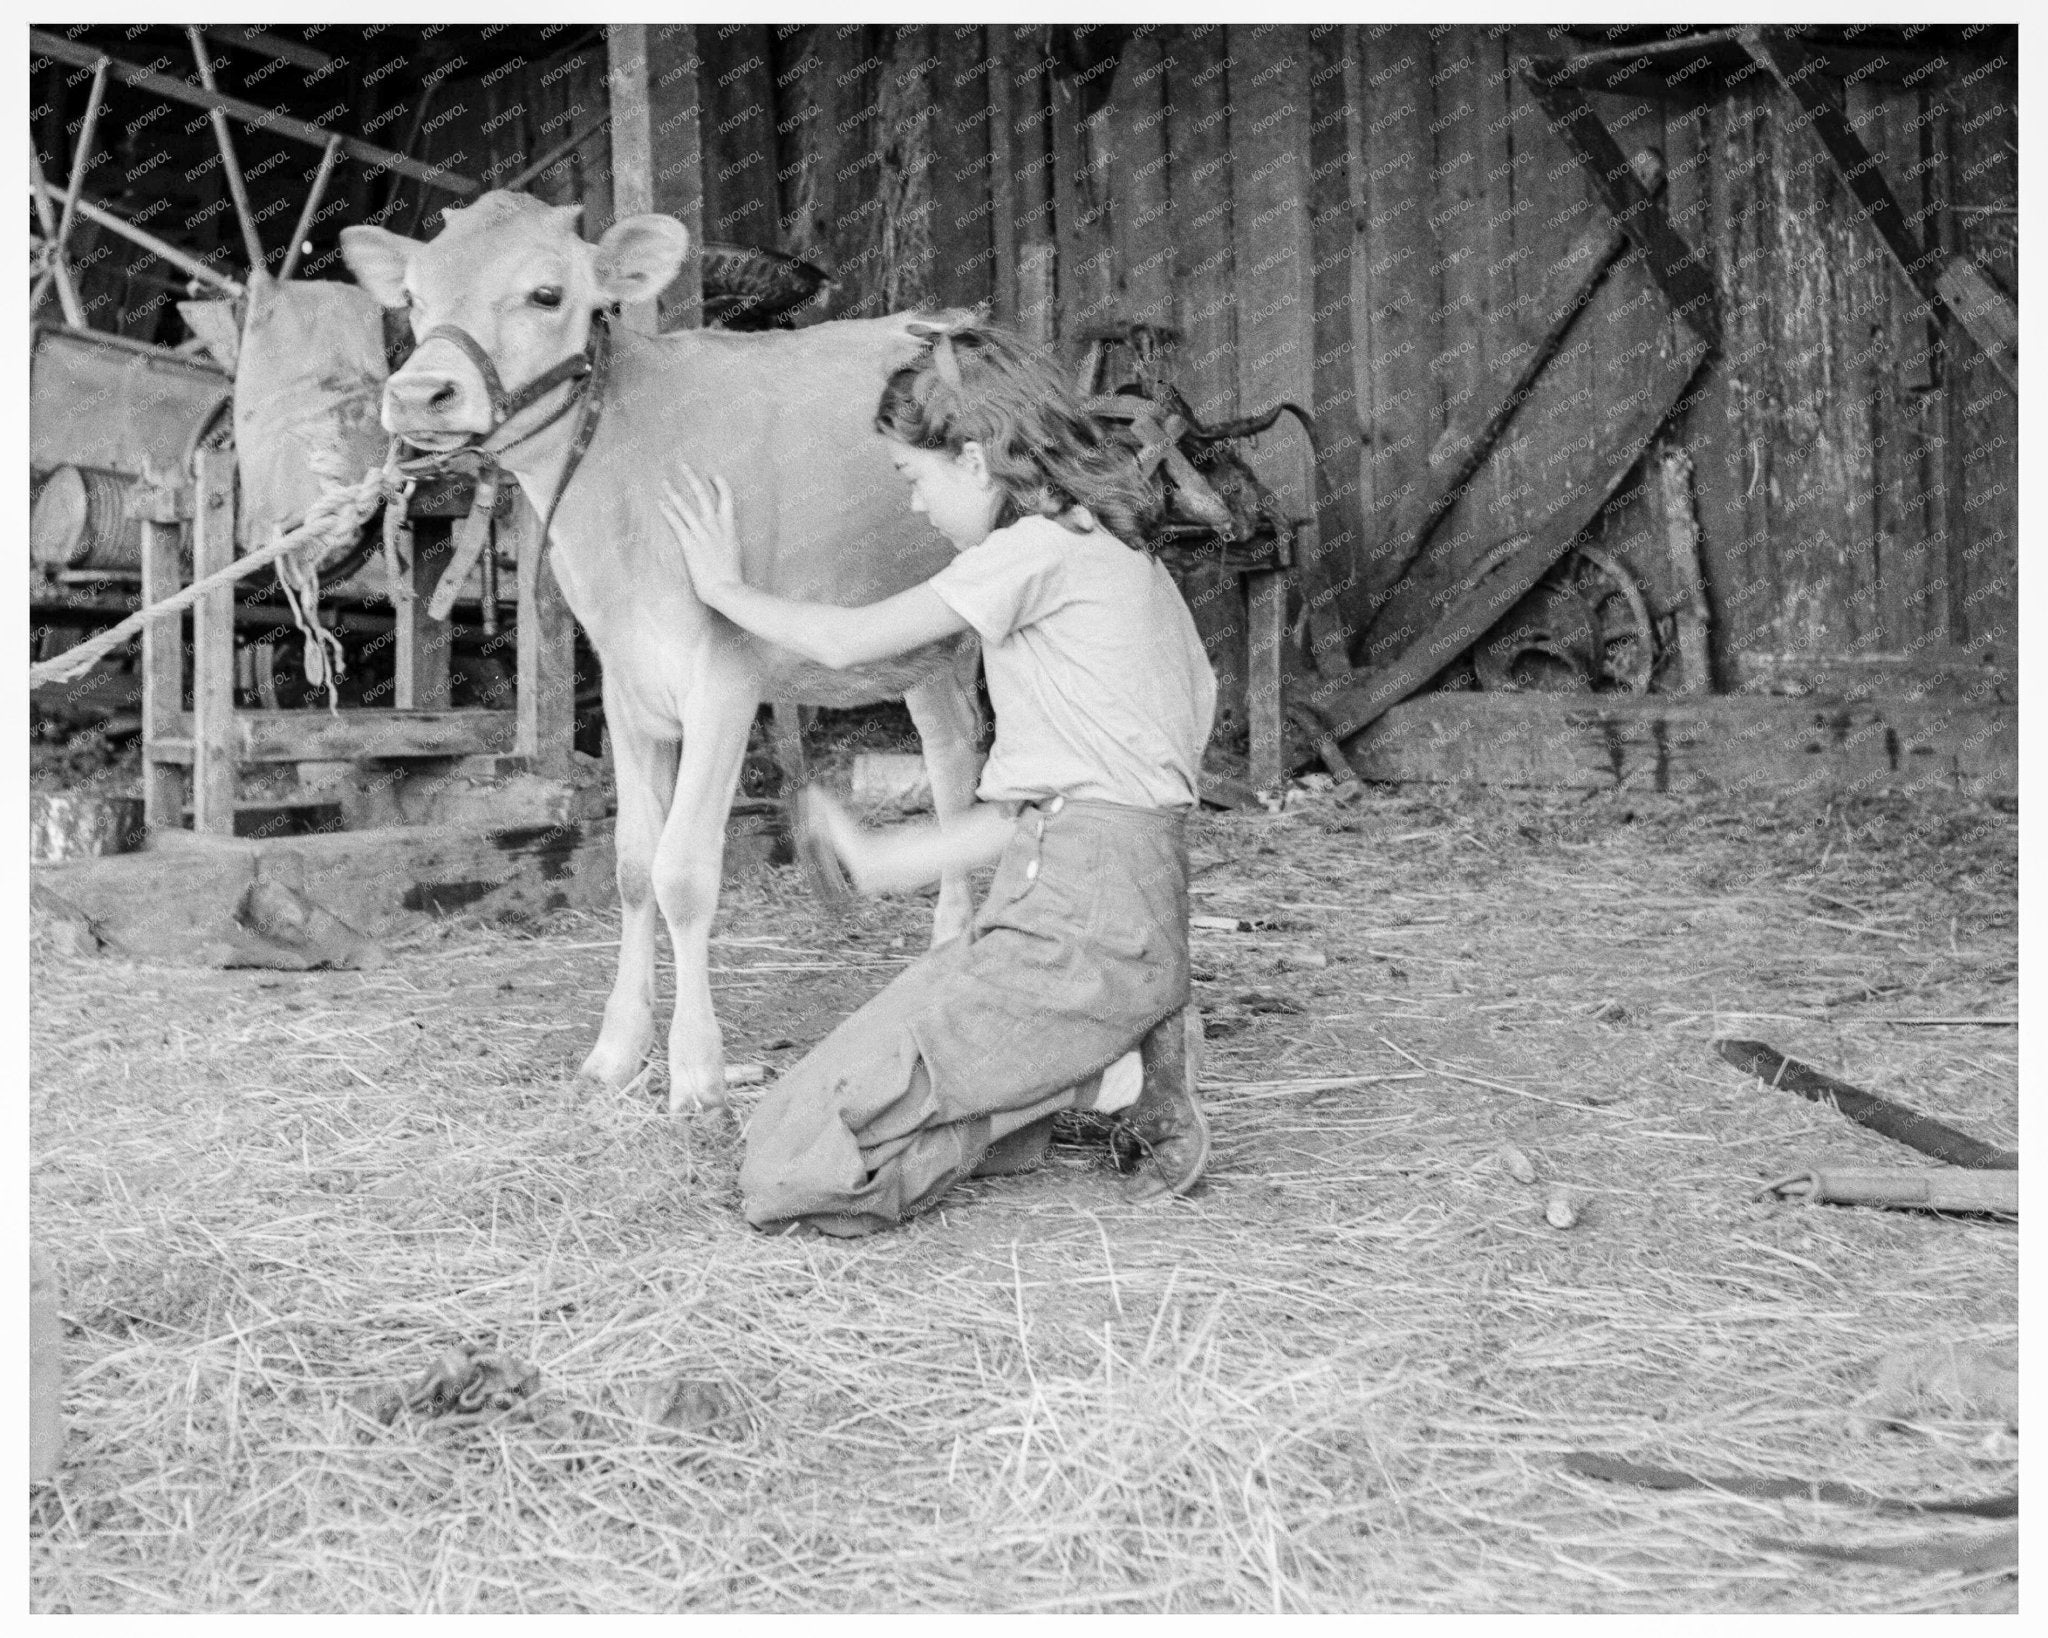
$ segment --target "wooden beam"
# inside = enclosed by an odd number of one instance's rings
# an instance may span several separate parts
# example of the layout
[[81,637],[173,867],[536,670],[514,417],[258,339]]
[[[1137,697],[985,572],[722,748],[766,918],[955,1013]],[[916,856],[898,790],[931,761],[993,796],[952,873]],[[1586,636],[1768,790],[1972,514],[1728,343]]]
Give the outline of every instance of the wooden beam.
[[[184,656],[183,616],[176,613],[148,620],[142,631],[141,652],[145,827],[152,833],[180,827],[188,775],[173,757],[162,754],[169,741],[182,735],[189,739],[190,727],[181,710]],[[166,600],[181,587],[180,554],[182,527],[167,504],[143,521],[141,603],[146,607]]]
[[[113,79],[170,100],[212,111],[216,108],[238,122],[321,149],[335,132],[244,100],[212,92],[102,53],[41,30],[30,29],[30,49],[56,61],[90,69],[105,59]],[[480,184],[455,172],[343,135],[343,152],[367,165],[409,177],[446,192],[468,195],[482,191]]]
[[103,103],[108,65],[103,61],[96,67],[86,110],[82,118],[63,204],[51,246],[51,254],[60,262],[65,256],[86,174],[90,166],[97,125]]
[[2018,783],[2017,706],[1949,701],[1731,695],[1606,695],[1445,691],[1414,698],[1391,709],[1347,745],[1348,758],[1363,779],[1393,783],[1474,783],[1512,787],[1684,793],[1817,791],[1894,792],[1922,789],[1986,796],[2015,794]]
[[201,29],[196,25],[187,25],[187,31],[204,88],[218,100],[208,112],[214,130],[225,177],[243,238],[249,266],[253,269],[265,267],[267,260],[256,227],[250,202],[226,114],[218,104],[219,92]]
[[340,150],[341,138],[337,135],[330,138],[317,173],[293,230],[279,274],[280,281],[289,280],[293,275],[307,243],[305,236],[309,233],[317,211],[328,185]]
[[548,150],[500,185],[506,191],[516,191],[539,176],[597,135],[610,127],[611,115],[607,110]]
[[[78,214],[126,238],[197,280],[210,284],[230,296],[241,296],[244,288],[242,284],[122,218],[114,212],[90,199],[82,197],[77,201]],[[55,188],[45,182],[40,184],[40,197],[48,201],[61,197]]]
[[299,42],[289,41],[252,25],[206,26],[204,33],[220,42],[312,71],[332,70],[335,60],[325,53]]
[[[193,606],[193,744],[192,804],[194,830],[202,834],[232,835],[238,782],[234,738],[234,585],[226,584],[200,598]],[[232,450],[202,449],[197,453],[193,533],[194,577],[201,580],[231,565],[235,555],[235,470]]]
[[[651,212],[666,212],[684,224],[694,248],[703,242],[702,155],[695,27],[688,24],[620,24],[608,29],[613,221]],[[678,275],[657,300],[626,307],[623,322],[650,334],[662,328],[696,327],[702,324],[701,259],[691,254]]]
[[565,776],[572,762],[575,702],[576,625],[538,535],[538,521],[522,501],[509,525],[516,533],[518,603],[515,753],[526,757],[530,771]]
[[1682,321],[1712,349],[1720,346],[1720,322],[1715,285],[1697,255],[1673,227],[1607,129],[1576,86],[1558,79],[1555,60],[1523,59],[1519,73],[1550,117],[1550,126],[1580,157],[1598,194],[1617,223],[1644,252],[1647,267]]
[[[233,718],[233,746],[238,762],[261,763],[439,757],[511,753],[517,716],[513,710],[412,711],[357,709],[336,712],[317,708],[287,711],[239,711]],[[165,742],[164,759],[189,763],[193,758],[193,713],[179,712],[176,735]]]
[[443,711],[449,706],[449,660],[453,628],[450,622],[434,620],[427,611],[436,586],[449,564],[453,548],[451,528],[444,523],[414,521],[410,526],[410,560],[404,572],[410,579],[410,596],[395,599],[394,704],[401,710]]

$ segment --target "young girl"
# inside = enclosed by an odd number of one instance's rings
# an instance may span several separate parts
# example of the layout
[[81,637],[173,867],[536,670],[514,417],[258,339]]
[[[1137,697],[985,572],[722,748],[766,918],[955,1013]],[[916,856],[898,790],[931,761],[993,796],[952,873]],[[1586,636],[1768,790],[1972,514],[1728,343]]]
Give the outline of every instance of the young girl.
[[768,1091],[750,1124],[740,1178],[748,1221],[765,1230],[861,1235],[924,1211],[963,1177],[1024,1168],[1043,1151],[1056,1112],[1131,1104],[1122,1117],[1144,1156],[1125,1193],[1138,1200],[1183,1194],[1202,1173],[1209,1133],[1193,1092],[1199,1027],[1189,1001],[1185,826],[1213,713],[1215,682],[1190,614],[1162,565],[1136,547],[1157,521],[1159,498],[1128,447],[1083,409],[1046,358],[994,326],[939,327],[928,351],[889,377],[876,417],[915,511],[926,515],[959,555],[932,579],[872,606],[849,608],[779,599],[740,580],[731,492],[688,475],[695,504],[670,487],[664,503],[701,601],[750,632],[822,663],[845,666],[892,656],[971,628],[980,636],[996,734],[972,810],[951,824],[866,831],[815,790],[800,806],[799,844],[834,854],[863,892],[903,891],[936,882],[947,864],[1000,864],[967,934],[935,947],[841,1025]]

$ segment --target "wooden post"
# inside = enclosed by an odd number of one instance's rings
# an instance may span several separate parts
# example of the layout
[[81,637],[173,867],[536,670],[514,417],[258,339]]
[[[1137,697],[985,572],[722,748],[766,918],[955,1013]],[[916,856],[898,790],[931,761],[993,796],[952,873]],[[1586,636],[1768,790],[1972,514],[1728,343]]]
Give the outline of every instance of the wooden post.
[[[193,606],[193,828],[198,834],[233,835],[237,783],[234,698],[234,586],[227,585],[200,598]],[[235,538],[234,457],[229,450],[203,449],[198,452],[194,518],[194,575],[197,580],[231,566]]]
[[[185,768],[173,761],[158,760],[155,753],[164,742],[179,737],[183,671],[182,614],[148,620],[142,631],[142,706],[145,745],[144,776],[145,827],[151,832],[180,826],[187,777]],[[153,489],[143,526],[141,599],[144,608],[167,598],[179,590],[181,525],[177,520],[176,491],[164,486]]]
[[[686,24],[622,24],[609,27],[613,220],[660,210],[676,217],[690,233],[693,247],[702,243],[701,135],[694,26]],[[625,326],[652,334],[661,328],[694,327],[702,324],[701,260],[693,254],[658,302],[635,303],[622,311]]]
[[528,771],[559,776],[567,774],[573,747],[575,683],[575,623],[547,562],[543,543],[536,539],[538,525],[522,498],[508,525],[517,531],[518,603],[515,753],[526,758]]
[[[1256,569],[1244,574],[1248,617],[1247,698],[1251,784],[1258,792],[1277,791],[1285,775],[1283,736],[1284,732],[1281,681],[1288,579],[1285,569]],[[1281,541],[1283,551],[1291,543]]]
[[394,703],[399,709],[444,710],[449,706],[449,653],[452,623],[433,619],[427,611],[432,594],[451,557],[452,543],[448,525],[440,520],[424,520],[409,527],[411,596],[395,602]]

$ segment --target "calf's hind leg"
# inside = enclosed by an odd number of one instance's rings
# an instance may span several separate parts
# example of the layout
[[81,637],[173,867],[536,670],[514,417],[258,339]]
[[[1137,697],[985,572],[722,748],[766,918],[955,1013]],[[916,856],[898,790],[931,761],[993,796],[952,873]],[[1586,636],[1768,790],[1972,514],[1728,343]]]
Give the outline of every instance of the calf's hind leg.
[[653,879],[657,849],[670,808],[677,775],[677,744],[659,739],[633,725],[625,707],[607,686],[605,704],[616,778],[618,811],[615,826],[616,873],[622,908],[619,962],[599,1036],[578,1074],[578,1084],[617,1090],[640,1072],[654,1040],[655,935],[657,908]]

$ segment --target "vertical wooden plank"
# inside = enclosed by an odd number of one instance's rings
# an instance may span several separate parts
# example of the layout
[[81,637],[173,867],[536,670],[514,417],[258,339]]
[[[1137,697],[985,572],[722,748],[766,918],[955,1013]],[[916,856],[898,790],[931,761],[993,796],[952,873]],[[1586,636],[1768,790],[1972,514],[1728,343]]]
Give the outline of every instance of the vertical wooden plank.
[[[1875,651],[1898,651],[1908,639],[1909,570],[1920,552],[1904,502],[1901,475],[1911,451],[1911,412],[1900,390],[1896,362],[1898,305],[1894,281],[1870,254],[1870,235],[1864,234],[1845,268],[1846,299],[1837,319],[1840,332],[1837,343],[1846,360],[1839,384],[1855,394],[1860,425],[1854,449],[1859,461],[1858,487],[1869,495],[1867,534],[1868,615],[1864,645]],[[1865,82],[1844,86],[1846,121],[1906,213],[1916,213],[1921,187],[1919,176],[1903,179],[1893,143],[1896,128],[1890,114],[1902,98],[1896,89]]]
[[568,770],[573,749],[575,678],[575,623],[537,537],[538,524],[522,496],[506,526],[517,533],[518,602],[515,751],[525,757],[530,771],[559,776]]
[[[1667,570],[1649,590],[1653,615],[1676,609],[1682,632],[1692,630],[1693,608],[1705,610],[1705,654],[1695,654],[1690,665],[1675,657],[1668,674],[1672,688],[1706,692],[1714,675],[1714,654],[1721,646],[1721,622],[1711,614],[1719,588],[1709,571],[1716,534],[1726,527],[1732,486],[1730,450],[1737,441],[1731,427],[1740,410],[1731,397],[1724,354],[1709,361],[1694,384],[1690,402],[1668,423],[1657,448],[1661,459],[1689,461],[1693,479],[1686,499],[1691,509],[1693,555],[1683,574],[1671,555],[1670,512],[1664,512]],[[1716,288],[1728,337],[1728,307],[1731,297],[1714,183],[1717,162],[1715,114],[1720,99],[1703,94],[1679,97],[1666,112],[1666,212],[1674,229],[1701,253]]]
[[1055,333],[1077,357],[1082,330],[1117,321],[1108,202],[1109,146],[1106,131],[1107,109],[1084,119],[1080,92],[1072,75],[1058,72],[1047,75],[1052,156],[1053,211],[1058,291]]
[[876,76],[876,113],[872,149],[877,161],[871,193],[879,205],[865,238],[875,257],[880,291],[879,312],[893,312],[932,304],[937,252],[933,235],[933,171],[941,156],[935,142],[931,80],[936,68],[934,29],[922,24],[901,24],[882,30],[881,67]]
[[1368,626],[1362,659],[1382,661],[1400,650],[1412,633],[1383,634],[1375,617],[1399,570],[1386,557],[1385,527],[1405,491],[1426,482],[1427,460],[1441,420],[1440,376],[1430,366],[1441,354],[1442,322],[1431,182],[1433,97],[1428,82],[1430,54],[1427,34],[1416,26],[1371,25],[1362,30],[1361,57],[1369,166],[1366,175],[1366,270],[1369,283],[1368,393],[1371,407],[1368,544],[1362,560]]
[[934,26],[935,64],[931,82],[933,155],[931,185],[934,256],[933,293],[940,305],[970,307],[992,301],[996,285],[992,216],[995,211],[989,89],[991,61],[985,38],[988,31],[978,24],[943,24]]
[[764,24],[704,25],[699,39],[705,48],[698,72],[698,92],[702,111],[703,189],[702,207],[705,234],[714,241],[771,247],[775,246],[776,178],[771,28]]
[[1347,25],[1319,24],[1308,31],[1310,118],[1309,168],[1313,311],[1312,411],[1317,421],[1321,458],[1315,473],[1315,528],[1303,533],[1312,546],[1297,569],[1307,615],[1310,657],[1319,675],[1340,675],[1348,669],[1348,635],[1342,602],[1364,534],[1359,472],[1364,430],[1354,372],[1352,280],[1363,208],[1363,133],[1345,92],[1357,77],[1348,53],[1355,31]]
[[[1307,31],[1298,25],[1231,26],[1228,34],[1233,127],[1231,169],[1240,402],[1258,411],[1285,400],[1305,405],[1313,401],[1314,291],[1309,213],[1310,71]],[[1255,463],[1263,479],[1276,491],[1292,518],[1314,517],[1311,465],[1307,441],[1290,416],[1257,441]]]
[[1010,74],[1012,25],[990,24],[986,30],[988,121],[990,152],[990,227],[993,258],[993,313],[998,322],[1015,325],[1018,311],[1017,264],[1017,198],[1015,109]]
[[1051,73],[1044,25],[1011,26],[1006,37],[1004,65],[1008,82],[1011,210],[1017,273],[1015,323],[1028,337],[1044,345],[1052,340],[1057,328],[1055,305],[1059,275],[1054,217],[1053,140],[1054,105],[1050,88]]
[[[1174,323],[1182,338],[1170,374],[1200,419],[1211,423],[1237,414],[1236,305],[1229,144],[1232,114],[1223,24],[1176,25],[1163,42],[1171,62],[1166,78],[1170,234]],[[1218,678],[1217,740],[1244,719],[1246,624],[1237,576],[1214,565],[1187,569],[1181,585]]]
[[1842,566],[1852,551],[1850,473],[1832,411],[1835,367],[1832,318],[1843,299],[1840,278],[1843,258],[1872,248],[1860,225],[1854,252],[1835,229],[1832,166],[1810,135],[1787,116],[1796,105],[1777,87],[1772,140],[1778,199],[1770,220],[1769,244],[1775,301],[1770,366],[1775,388],[1771,469],[1765,483],[1778,570],[1775,586],[1778,646],[1782,651],[1847,652],[1858,645],[1860,611],[1844,594]]
[[[1884,310],[1886,415],[1880,457],[1880,483],[1891,556],[1880,560],[1884,647],[1911,652],[1947,641],[1946,569],[1941,498],[1943,427],[1935,319],[1919,300],[1908,300],[1894,284]],[[1885,99],[1884,136],[1888,175],[1922,240],[1937,238],[1940,227],[1928,210],[1939,194],[1921,163],[1931,149],[1927,114],[1932,91],[1924,80],[1913,88],[1894,87]]]
[[[234,587],[230,585],[202,596],[193,606],[193,744],[192,801],[195,831],[200,834],[233,835],[237,780],[234,701]],[[230,450],[202,449],[197,453],[194,505],[194,577],[200,580],[230,566],[235,553],[234,456]]]
[[[1982,352],[1951,323],[1945,347],[1944,379],[1949,403],[1949,571],[1952,633],[1973,650],[2013,651],[2020,637],[2017,604],[2018,403]],[[1944,209],[1939,231],[1927,224],[1920,230],[1952,253],[1969,255],[2010,292],[2018,292],[2017,217],[1979,214],[1985,210],[2009,210],[2018,204],[2017,76],[2010,47],[1940,88],[1949,106]]]
[[[145,752],[157,741],[179,737],[182,700],[184,616],[180,614],[150,619],[142,630],[141,667]],[[143,523],[141,600],[144,607],[163,601],[180,589],[181,526],[177,522],[147,520]],[[185,768],[173,763],[156,761],[145,755],[144,772],[145,827],[151,831],[180,827],[188,774]]]
[[448,708],[452,621],[435,621],[427,612],[428,603],[452,556],[452,532],[449,523],[436,519],[417,522],[410,529],[410,597],[399,601],[394,610],[394,702],[399,709],[439,710]]
[[1112,88],[1108,118],[1113,187],[1110,216],[1121,313],[1130,321],[1163,326],[1171,321],[1172,248],[1168,236],[1170,204],[1165,87],[1169,68],[1158,25],[1141,25],[1125,46]]
[[[1437,299],[1443,344],[1426,365],[1436,380],[1437,419],[1430,429],[1429,465],[1437,466],[1453,454],[1443,439],[1448,425],[1467,418],[1495,380],[1496,278],[1506,277],[1512,298],[1512,264],[1497,275],[1492,269],[1503,257],[1504,224],[1492,225],[1490,159],[1501,139],[1485,129],[1492,113],[1493,89],[1487,83],[1482,31],[1472,25],[1431,29],[1426,58],[1435,111],[1429,121],[1431,196],[1428,221],[1436,236]],[[1499,539],[1515,532],[1517,498],[1502,476],[1519,465],[1513,440],[1503,440],[1434,532],[1422,572],[1456,577]]]
[[861,24],[817,25],[812,29],[792,82],[782,90],[800,104],[783,119],[796,121],[799,149],[796,159],[784,164],[795,192],[786,220],[785,248],[833,272],[838,281],[823,315],[829,317],[872,316],[882,309],[881,279],[874,246],[867,239],[869,224],[881,205],[874,185],[876,81],[883,64],[880,31]]

